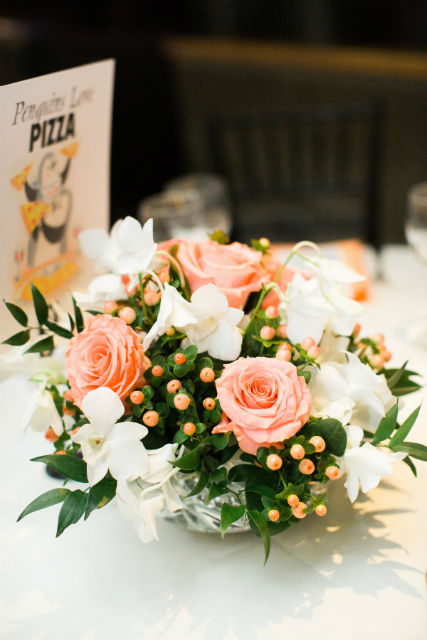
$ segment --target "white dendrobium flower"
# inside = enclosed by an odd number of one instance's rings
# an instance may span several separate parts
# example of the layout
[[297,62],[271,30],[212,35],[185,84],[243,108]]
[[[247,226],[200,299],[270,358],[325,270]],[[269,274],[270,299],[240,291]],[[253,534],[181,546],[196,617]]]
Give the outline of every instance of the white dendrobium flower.
[[42,383],[33,395],[31,400],[24,413],[22,420],[22,426],[25,431],[30,426],[34,431],[41,432],[46,432],[51,426],[58,437],[63,433],[63,422],[57,410],[51,393],[45,389],[45,383]]
[[359,481],[364,494],[379,485],[382,476],[389,476],[393,475],[393,471],[391,461],[397,460],[401,460],[406,457],[406,453],[397,453],[389,455],[385,453],[368,442],[360,446],[363,436],[363,428],[353,425],[349,425],[344,427],[347,433],[347,447],[343,456],[336,458],[340,465],[341,476],[347,469],[347,480],[345,484],[351,503],[356,500],[359,490]]
[[143,341],[143,346],[146,351],[153,340],[164,334],[171,326],[187,331],[189,326],[195,325],[198,320],[199,314],[199,308],[191,302],[186,301],[176,288],[165,283],[158,316],[156,321]]
[[347,359],[345,364],[334,362],[323,363],[320,370],[313,368],[309,387],[312,397],[312,415],[319,417],[332,417],[341,421],[344,425],[350,423],[360,426],[372,431],[376,429],[381,419],[395,403],[396,399],[389,390],[384,376],[375,374],[369,366],[362,363],[355,355],[344,351]]
[[112,227],[110,234],[104,229],[98,228],[89,229],[82,231],[79,235],[79,240],[83,253],[91,260],[96,260],[95,267],[99,272],[120,274],[117,260],[120,252],[117,242],[118,233],[124,221],[119,219]]
[[149,466],[148,454],[140,440],[147,435],[148,429],[142,425],[130,422],[115,423],[124,414],[124,406],[120,399],[110,388],[101,387],[86,394],[82,404],[82,410],[90,422],[84,425],[80,429],[72,438],[74,442],[81,445],[83,457],[87,464],[88,479],[91,486],[98,483],[106,474],[109,469],[112,476],[117,479],[123,475],[132,480],[147,473]]
[[242,332],[237,328],[245,313],[241,310],[229,307],[226,296],[212,283],[201,287],[192,294],[191,301],[200,308],[201,319],[195,324],[190,325],[186,331],[190,344],[197,346],[199,353],[206,351],[212,357],[227,361],[236,360],[240,354],[242,342]]
[[[170,478],[179,471],[170,464],[176,459],[177,444],[166,444],[160,449],[147,451],[149,458],[149,469],[145,475],[135,481],[130,482],[124,477],[119,478],[117,488],[117,496],[119,509],[123,517],[132,521],[141,541],[148,542],[154,539],[158,539],[155,519],[156,513],[163,508],[165,499],[168,509],[173,512],[182,507],[181,499],[170,483]],[[146,498],[150,493],[154,493],[153,497]]]
[[153,234],[153,220],[149,219],[142,228],[137,219],[127,216],[118,230],[117,243],[120,249],[120,253],[118,257],[118,265],[119,273],[125,275],[138,273],[148,269],[156,251],[158,245],[154,243]]
[[279,310],[282,318],[287,320],[287,334],[290,340],[294,343],[301,343],[304,338],[311,337],[318,343],[322,337],[324,328],[322,318],[327,317],[334,313],[335,309],[325,298],[320,292],[318,279],[314,277],[306,281],[300,273],[295,273],[291,283],[287,287],[285,302],[279,305]]
[[321,349],[321,354],[317,361],[321,364],[331,362],[347,363],[346,357],[344,352],[346,351],[349,345],[350,339],[342,335],[337,335],[329,325],[325,330],[319,345]]
[[103,310],[104,303],[108,300],[122,300],[128,298],[120,275],[113,274],[104,274],[91,281],[87,288],[87,293],[75,292],[73,294],[76,301],[82,309]]

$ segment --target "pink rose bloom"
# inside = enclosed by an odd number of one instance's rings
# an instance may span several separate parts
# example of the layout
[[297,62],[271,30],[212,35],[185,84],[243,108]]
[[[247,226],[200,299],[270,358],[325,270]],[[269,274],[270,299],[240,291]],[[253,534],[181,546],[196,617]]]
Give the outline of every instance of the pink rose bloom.
[[213,429],[213,433],[223,433],[233,430],[242,450],[255,455],[258,447],[274,445],[281,447],[280,443],[296,434],[308,420],[310,414],[312,399],[304,379],[293,364],[273,358],[258,357],[256,358],[241,358],[225,366],[221,377],[216,382],[218,397],[224,412],[223,421]]
[[248,246],[235,242],[229,245],[221,245],[211,240],[199,242],[174,239],[159,245],[159,249],[167,250],[175,244],[180,244],[177,256],[188,279],[192,292],[207,284],[214,284],[226,295],[230,307],[243,308],[251,292],[261,290],[261,282],[270,283],[270,276],[261,263],[263,259],[262,253],[252,250]]
[[[299,273],[307,280],[313,277],[313,274],[307,271],[302,270],[292,266],[286,266],[283,270],[277,282],[283,294],[286,294],[287,286],[292,280],[296,272]],[[263,264],[271,277],[271,281],[274,281],[275,277],[282,267],[282,263],[278,260],[270,256],[265,256],[263,259]],[[276,291],[272,290],[265,297],[262,304],[262,308],[265,309],[270,306],[274,306],[277,307],[280,303],[279,297]]]
[[76,335],[70,342],[65,359],[68,378],[71,386],[70,393],[75,404],[81,408],[82,402],[87,393],[100,387],[107,387],[111,389],[124,401],[131,391],[144,380],[143,374],[150,365],[150,361],[145,357],[143,348],[138,342],[139,336],[122,319],[105,314],[90,317],[84,330]]

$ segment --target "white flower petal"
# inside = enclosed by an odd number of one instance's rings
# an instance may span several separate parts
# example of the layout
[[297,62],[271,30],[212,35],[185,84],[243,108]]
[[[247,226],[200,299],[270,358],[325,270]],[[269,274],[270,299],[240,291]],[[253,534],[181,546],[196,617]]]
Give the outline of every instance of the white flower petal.
[[170,481],[163,484],[162,488],[166,501],[167,507],[172,513],[183,507],[182,501],[179,495],[175,489],[172,485]]
[[119,397],[110,389],[106,387],[100,387],[97,389],[89,392],[84,398],[82,404],[82,410],[89,421],[97,430],[101,434],[106,435],[113,427],[116,422],[124,413],[124,407]]
[[160,448],[155,450],[147,450],[149,466],[147,473],[142,476],[143,480],[150,483],[160,483],[173,469],[172,464],[170,464],[176,460],[176,454],[177,444],[167,444]]
[[100,258],[105,254],[109,253],[111,248],[109,234],[105,229],[97,228],[91,228],[93,229],[88,229],[81,232],[78,237],[81,248],[86,257],[92,260],[96,260]]
[[317,345],[323,334],[323,324],[321,318],[303,315],[288,306],[287,315],[287,334],[292,343],[300,343],[307,337],[312,337]]
[[116,479],[122,475],[130,479],[135,479],[138,477],[142,477],[149,471],[149,464],[147,452],[144,446],[140,441],[148,432],[147,428],[139,424],[128,422],[123,422],[115,425],[112,430],[108,433],[107,440],[109,446],[108,467],[112,476]]

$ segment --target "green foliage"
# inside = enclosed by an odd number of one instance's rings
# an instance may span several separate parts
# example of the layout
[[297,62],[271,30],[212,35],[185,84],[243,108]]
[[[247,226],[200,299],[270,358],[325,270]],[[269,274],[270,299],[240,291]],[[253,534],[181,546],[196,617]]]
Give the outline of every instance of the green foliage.
[[197,448],[184,455],[173,463],[173,466],[185,471],[195,470],[198,465],[200,460],[200,450],[201,449]]
[[249,510],[248,514],[258,530],[262,538],[264,544],[265,556],[265,560],[264,564],[266,564],[269,556],[271,545],[270,532],[266,522],[263,516],[259,512],[254,510]]
[[224,502],[221,508],[221,534],[223,539],[225,532],[229,526],[241,518],[242,518],[245,512],[245,508],[243,505],[235,506],[229,504]]
[[205,505],[213,499],[218,497],[224,494],[228,493],[228,489],[223,487],[218,484],[214,482],[212,482],[209,488],[209,492],[207,497],[205,501]]
[[74,311],[75,319],[75,324],[78,333],[82,332],[84,329],[84,322],[82,312],[80,308],[77,304],[76,300],[72,297]]
[[29,341],[30,337],[30,329],[27,330],[23,331],[22,331],[15,334],[9,338],[3,341],[2,344],[4,344],[14,346],[21,346],[25,344]]
[[48,313],[49,311],[47,303],[44,297],[41,293],[33,283],[31,283],[31,289],[34,307],[35,308],[36,316],[40,326],[44,325],[48,319]]
[[85,512],[88,500],[88,495],[80,490],[76,490],[68,494],[62,506],[59,516],[56,537],[59,537],[65,530],[69,526],[78,522]]
[[43,494],[38,497],[27,506],[22,512],[18,518],[18,522],[23,518],[33,512],[38,511],[62,502],[66,499],[67,496],[70,492],[70,490],[65,488],[55,488]]
[[420,375],[417,373],[412,371],[406,370],[407,361],[398,369],[385,369],[381,372],[386,376],[387,384],[394,396],[398,397],[412,393],[421,388],[421,385],[411,379],[412,377]]
[[28,325],[28,317],[26,313],[18,306],[12,303],[9,303],[4,300],[3,301],[5,304],[9,311],[18,323],[25,327],[29,326]]
[[30,353],[39,353],[47,351],[52,351],[54,348],[54,341],[52,336],[47,336],[47,337],[33,344],[30,348],[25,351],[25,354]]
[[324,438],[327,448],[330,452],[332,454],[336,456],[340,456],[344,455],[347,443],[347,434],[341,422],[332,418],[327,418],[327,419],[316,421],[320,431],[320,435]]
[[230,243],[230,239],[229,238],[222,230],[218,229],[215,230],[215,231],[209,234],[207,234],[210,239],[216,242],[221,245],[225,245]]
[[117,480],[107,473],[107,475],[98,483],[90,488],[88,495],[88,497],[84,519],[86,520],[95,509],[101,508],[110,502],[114,497],[116,493]]
[[412,457],[423,461],[427,461],[427,447],[423,445],[416,443],[408,442],[404,442],[393,447],[393,451],[400,452],[405,452]]
[[381,420],[375,433],[373,437],[373,445],[377,444],[389,438],[395,429],[396,427],[398,412],[398,403],[396,402],[393,406],[387,413],[385,417]]
[[70,339],[73,337],[73,333],[69,330],[53,322],[47,321],[45,322],[45,326],[51,330],[54,333],[60,336],[65,338]]
[[30,460],[44,463],[59,473],[72,480],[82,483],[88,483],[87,472],[87,466],[85,462],[79,458],[69,455],[63,455],[51,454],[49,455],[40,456]]
[[389,446],[391,449],[395,449],[396,445],[399,445],[405,440],[413,426],[418,416],[421,406],[421,405],[416,409],[412,413],[398,429],[389,442]]

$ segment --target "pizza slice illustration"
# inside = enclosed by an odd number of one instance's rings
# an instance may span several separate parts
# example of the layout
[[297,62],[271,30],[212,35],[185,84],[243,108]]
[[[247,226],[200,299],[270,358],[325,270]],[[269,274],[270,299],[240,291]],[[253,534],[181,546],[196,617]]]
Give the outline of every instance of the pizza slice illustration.
[[22,205],[20,208],[23,219],[27,229],[28,233],[31,234],[39,223],[43,216],[47,214],[51,210],[51,206],[43,202],[37,201],[33,201]]
[[11,183],[13,187],[20,191],[23,188],[26,181],[33,165],[31,162],[23,171],[22,171],[17,175],[11,179]]
[[79,144],[78,142],[75,142],[62,149],[61,149],[60,153],[70,158],[74,158],[78,150]]

